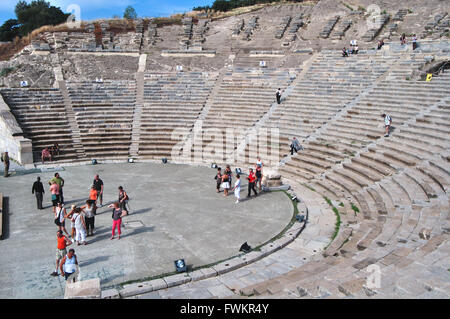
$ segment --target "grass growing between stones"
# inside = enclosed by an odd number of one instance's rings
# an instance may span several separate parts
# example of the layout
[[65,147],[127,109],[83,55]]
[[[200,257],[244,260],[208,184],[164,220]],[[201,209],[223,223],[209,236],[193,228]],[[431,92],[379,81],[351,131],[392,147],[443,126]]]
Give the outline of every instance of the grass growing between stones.
[[[338,209],[334,206],[331,200],[324,196],[325,197],[323,197],[328,204],[332,209],[336,216],[336,219],[335,230],[332,236],[331,235],[331,240],[329,244],[325,247],[325,251],[337,236],[338,235],[341,223],[340,213]],[[343,207],[343,203],[339,203],[342,204]]]
[[351,205],[352,210],[356,213],[355,214],[360,212],[357,206],[352,203],[350,203]]
[[[312,187],[304,183],[301,184],[312,191],[316,192],[316,190]],[[289,194],[288,195],[289,197]]]
[[354,10],[351,6],[344,2],[342,2],[343,5],[349,9],[349,10],[354,11]]

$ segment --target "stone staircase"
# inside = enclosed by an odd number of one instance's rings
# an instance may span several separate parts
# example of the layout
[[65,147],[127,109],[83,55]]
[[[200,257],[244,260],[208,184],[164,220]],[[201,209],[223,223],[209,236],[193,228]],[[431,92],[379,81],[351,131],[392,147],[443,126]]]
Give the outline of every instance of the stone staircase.
[[71,100],[69,96],[65,81],[59,81],[59,87],[61,91],[63,98],[66,111],[67,117],[72,133],[73,144],[73,148],[77,154],[78,159],[82,159],[86,157],[86,154],[82,143],[80,131],[78,126],[76,120],[75,114],[73,110]]

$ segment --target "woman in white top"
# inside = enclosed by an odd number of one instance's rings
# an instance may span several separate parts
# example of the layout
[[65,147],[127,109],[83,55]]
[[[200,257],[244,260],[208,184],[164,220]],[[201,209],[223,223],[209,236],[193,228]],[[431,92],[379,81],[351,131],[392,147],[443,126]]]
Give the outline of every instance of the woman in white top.
[[86,228],[87,236],[91,236],[94,234],[94,230],[95,226],[94,227],[95,219],[95,204],[96,203],[91,200],[86,200],[86,205],[81,207],[81,210],[84,212],[85,216]]
[[233,189],[235,196],[237,199],[235,203],[239,203],[240,199],[241,184],[240,175],[241,174],[237,174],[236,176],[236,180],[235,185]]
[[86,238],[86,226],[85,219],[83,211],[79,208],[76,208],[75,212],[73,215],[72,220],[74,223],[76,231],[75,242],[76,240],[79,246],[80,244],[87,245]]
[[57,225],[59,230],[64,231],[68,238],[69,236],[69,235],[65,228],[65,222],[66,210],[61,202],[58,202],[55,211],[55,217],[54,221],[56,225]]

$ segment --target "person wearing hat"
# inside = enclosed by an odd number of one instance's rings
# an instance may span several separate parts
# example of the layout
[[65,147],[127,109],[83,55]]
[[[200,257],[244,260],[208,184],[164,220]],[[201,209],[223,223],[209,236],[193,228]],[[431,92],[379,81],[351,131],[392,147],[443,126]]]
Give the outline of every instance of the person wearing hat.
[[9,158],[8,151],[6,151],[2,154],[1,159],[1,160],[4,164],[4,177],[8,177],[9,175],[9,170],[10,162]]

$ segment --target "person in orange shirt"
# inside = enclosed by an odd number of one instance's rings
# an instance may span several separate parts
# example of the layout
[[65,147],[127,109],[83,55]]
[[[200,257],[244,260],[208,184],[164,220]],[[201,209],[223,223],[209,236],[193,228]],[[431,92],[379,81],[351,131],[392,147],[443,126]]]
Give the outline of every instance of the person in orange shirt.
[[90,200],[96,203],[98,194],[97,190],[96,190],[94,185],[92,185],[90,191],[89,196],[89,200]]
[[61,258],[62,260],[67,253],[66,247],[71,245],[73,243],[65,236],[64,236],[62,231],[58,229],[57,234],[57,240],[56,261],[56,270],[50,275],[54,276],[58,276],[58,269]]

